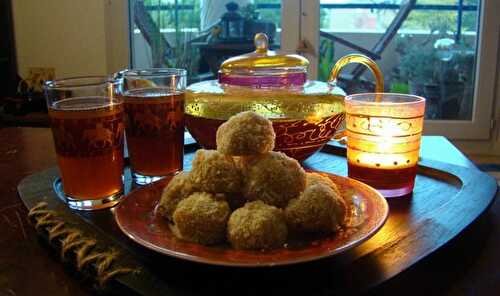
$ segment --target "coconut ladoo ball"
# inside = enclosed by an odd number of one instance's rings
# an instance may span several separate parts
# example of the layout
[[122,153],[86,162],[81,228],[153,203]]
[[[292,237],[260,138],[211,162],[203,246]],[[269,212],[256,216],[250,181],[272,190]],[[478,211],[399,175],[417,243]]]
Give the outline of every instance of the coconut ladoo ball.
[[246,111],[233,116],[219,127],[217,131],[216,138],[217,150],[224,154],[234,156],[245,156],[265,153],[273,150],[274,146],[275,136],[271,121],[260,115],[252,111]]
[[346,213],[346,205],[342,197],[337,194],[332,188],[323,184],[316,184],[308,187],[298,198],[291,200],[285,210],[285,214],[287,222],[290,228],[300,232],[327,233],[334,232],[337,228],[343,224]]
[[322,184],[327,186],[333,189],[335,193],[339,196],[341,196],[341,193],[336,184],[329,178],[320,174],[316,173],[308,173],[310,172],[306,173],[306,187],[308,187],[317,184]]
[[261,201],[248,202],[242,207],[234,211],[230,216],[227,227],[227,237],[232,246],[237,249],[270,249],[283,246],[286,240],[288,232],[285,218],[282,210],[266,204]]
[[158,213],[169,220],[173,221],[172,215],[176,208],[178,203],[185,198],[195,191],[195,189],[190,180],[189,173],[185,172],[180,172],[179,174],[175,175],[164,189],[162,193],[158,208]]
[[236,164],[232,157],[222,154],[215,150],[209,150],[199,149],[195,154],[192,164],[192,170],[190,174],[190,179],[193,184],[202,191],[218,193],[236,193],[241,191],[243,181],[240,169]]
[[246,161],[244,170],[245,184],[243,191],[246,198],[250,200],[261,200],[268,204],[281,208],[285,207],[291,199],[296,198],[305,189],[306,179],[306,175],[304,170],[296,160],[291,158],[280,152],[270,152],[265,154],[255,157]]
[[179,202],[173,214],[173,219],[176,227],[181,238],[189,241],[206,245],[218,243],[225,240],[227,222],[231,213],[228,203],[224,200],[217,197],[210,193],[202,192],[196,192]]

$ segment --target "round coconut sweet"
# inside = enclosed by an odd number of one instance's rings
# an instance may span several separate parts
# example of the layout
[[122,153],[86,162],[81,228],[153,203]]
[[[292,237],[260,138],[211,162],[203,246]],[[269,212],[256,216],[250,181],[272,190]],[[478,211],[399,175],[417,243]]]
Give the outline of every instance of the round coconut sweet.
[[274,147],[275,135],[271,121],[260,115],[251,111],[245,111],[237,114],[231,117],[218,128],[216,136],[217,150],[224,154],[234,156],[246,156],[260,154],[267,152],[272,151]]

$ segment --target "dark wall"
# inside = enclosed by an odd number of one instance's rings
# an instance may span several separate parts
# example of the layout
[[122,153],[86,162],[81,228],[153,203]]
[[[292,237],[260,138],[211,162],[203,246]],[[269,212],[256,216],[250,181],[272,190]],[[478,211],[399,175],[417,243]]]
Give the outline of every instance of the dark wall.
[[1,0],[0,3],[0,86],[0,97],[11,96],[15,95],[18,80],[17,77],[17,70],[15,50],[14,34],[12,12],[11,0]]

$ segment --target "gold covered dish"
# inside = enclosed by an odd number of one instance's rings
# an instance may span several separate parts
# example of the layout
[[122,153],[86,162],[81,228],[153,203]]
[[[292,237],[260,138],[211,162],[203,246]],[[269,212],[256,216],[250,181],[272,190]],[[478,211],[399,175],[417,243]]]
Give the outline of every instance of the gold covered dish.
[[[344,65],[350,62],[360,62],[369,66],[374,73],[380,73],[375,63],[368,58],[360,55],[352,55],[341,58],[332,71],[332,79],[328,82],[307,80],[308,59],[296,54],[287,55],[278,54],[268,49],[267,35],[261,33],[256,35],[255,40],[256,51],[228,59],[221,66],[218,79],[194,83],[187,88],[185,109],[187,129],[201,146],[206,149],[216,149],[216,129],[231,116],[243,111],[253,111],[264,116],[272,121],[276,136],[275,151],[281,151],[300,161],[305,159],[323,147],[334,135],[344,118],[344,102],[345,92],[335,84],[336,75]],[[377,83],[379,89],[381,83],[378,78]]]

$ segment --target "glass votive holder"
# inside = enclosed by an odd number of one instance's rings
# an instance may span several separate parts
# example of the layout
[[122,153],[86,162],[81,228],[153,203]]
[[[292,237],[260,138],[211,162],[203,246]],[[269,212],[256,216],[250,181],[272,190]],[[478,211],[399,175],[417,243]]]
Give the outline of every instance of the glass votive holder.
[[348,172],[349,177],[359,180],[377,189],[386,197],[394,197],[407,195],[413,191],[417,168],[424,117],[425,107],[425,99],[421,97],[410,95],[386,93],[365,93],[347,96],[345,100],[346,112],[346,125]]

